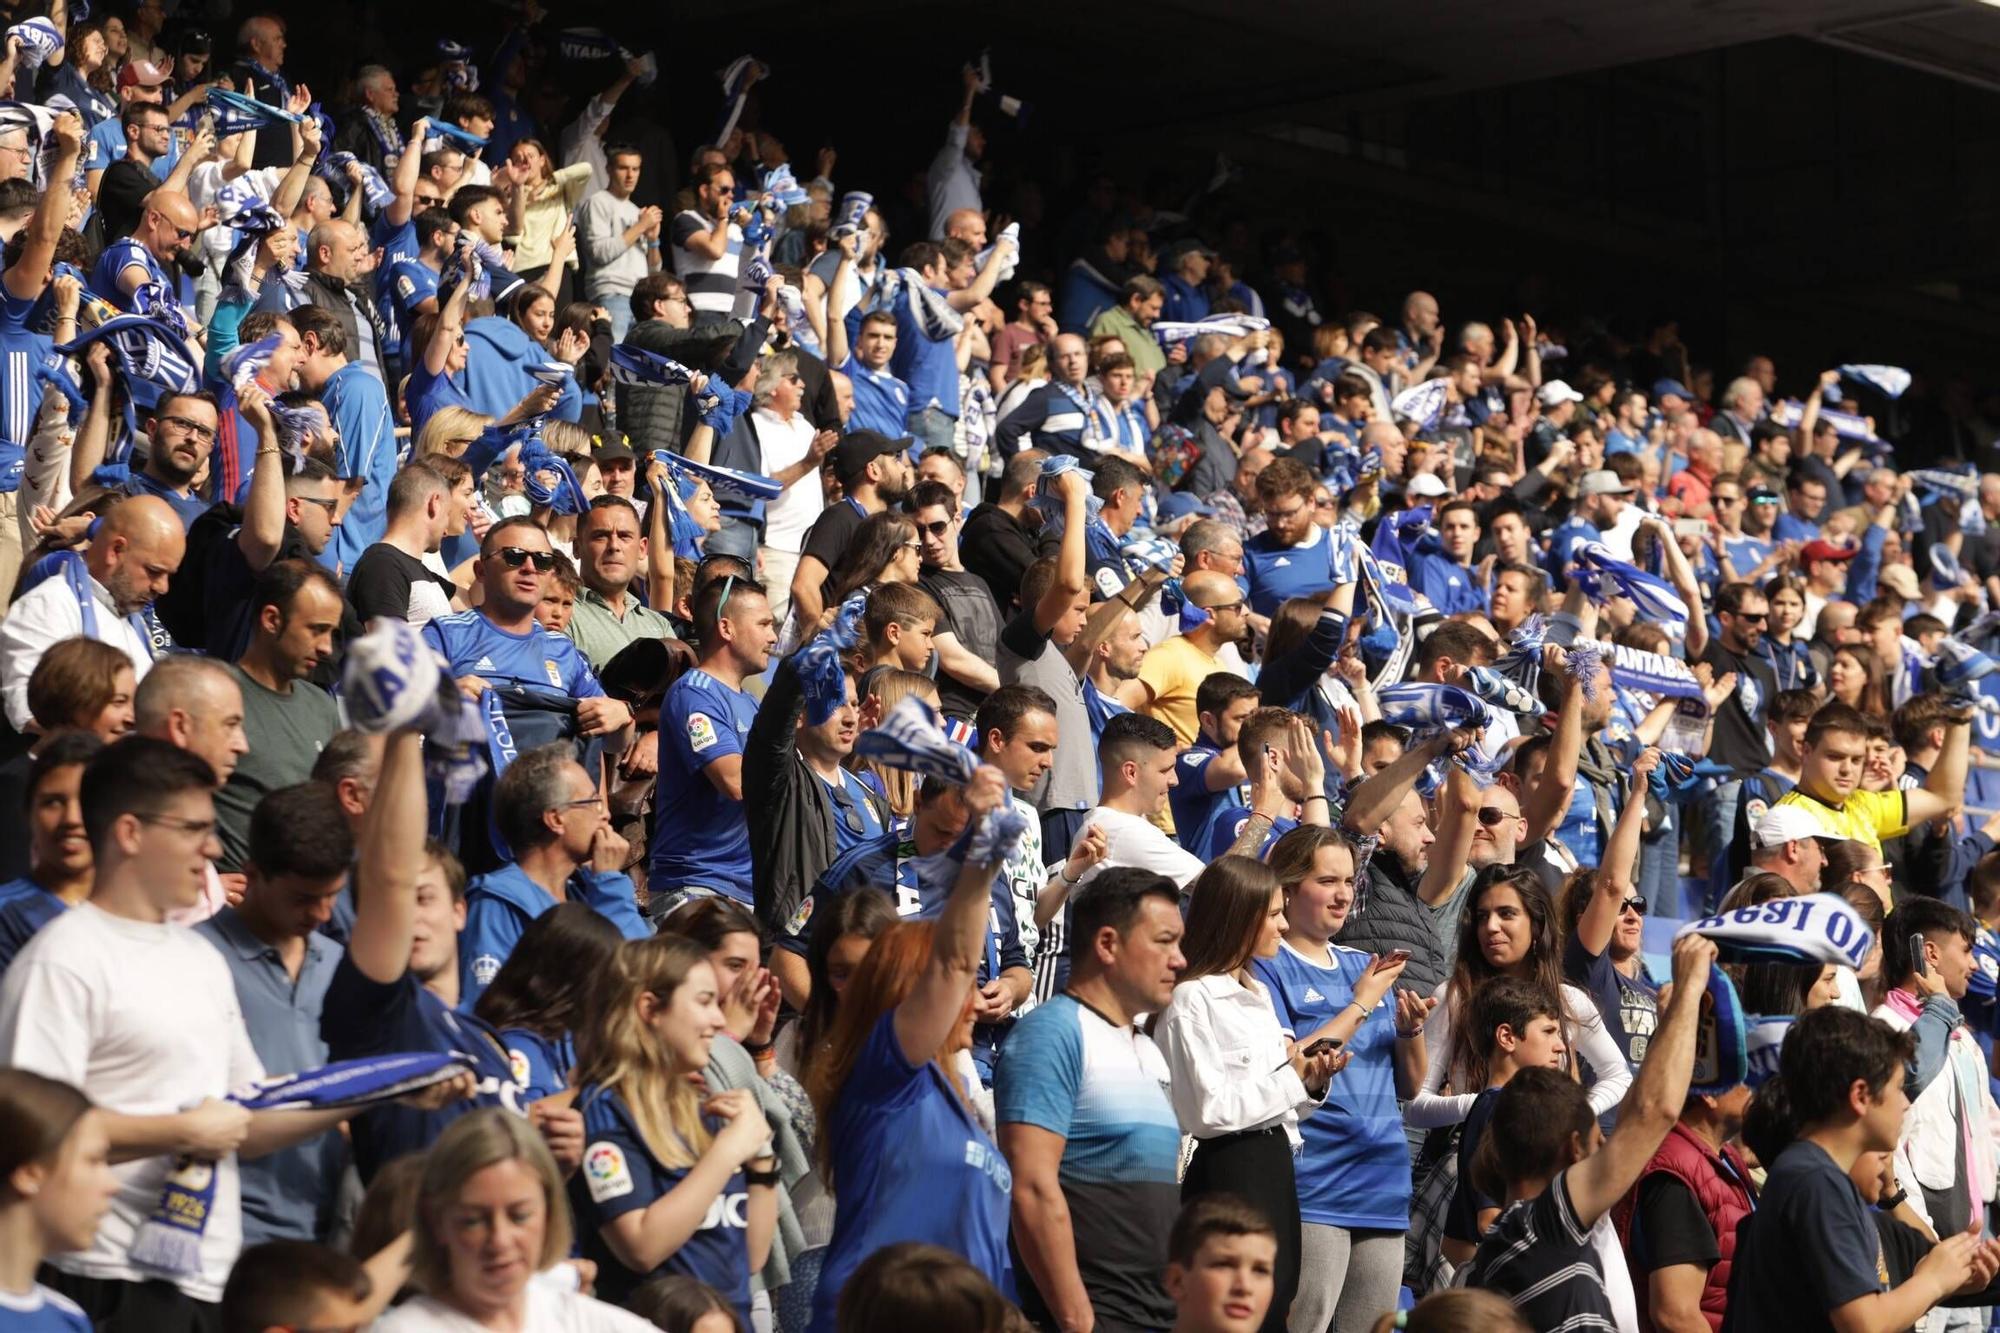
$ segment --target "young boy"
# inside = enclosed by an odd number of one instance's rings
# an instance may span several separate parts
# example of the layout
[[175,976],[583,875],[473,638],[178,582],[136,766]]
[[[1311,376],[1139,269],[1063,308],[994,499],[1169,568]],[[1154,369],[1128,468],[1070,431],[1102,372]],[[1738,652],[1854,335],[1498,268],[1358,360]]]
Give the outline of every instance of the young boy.
[[[1914,1050],[1913,1039],[1881,1022],[1838,1005],[1801,1015],[1783,1043],[1778,1080],[1791,1142],[1774,1157],[1756,1212],[1741,1226],[1722,1331],[1772,1329],[1884,1333],[1913,1327],[1933,1306],[1960,1292],[1980,1292],[2000,1269],[2000,1242],[1980,1240],[1973,1230],[1944,1236],[1915,1266],[1908,1279],[1892,1287],[1880,1236],[1866,1200],[1850,1175],[1864,1154],[1889,1154],[1897,1147],[1909,1101],[1904,1088],[1905,1067]],[[1767,1086],[1753,1105],[1747,1134],[1773,1091]]]
[[579,573],[569,557],[559,551],[555,553],[555,564],[545,581],[543,595],[534,612],[534,617],[538,625],[554,634],[566,634],[581,584]]
[[1558,999],[1533,981],[1498,976],[1483,983],[1473,995],[1470,1010],[1474,1040],[1487,1073],[1487,1086],[1477,1097],[1464,1122],[1458,1148],[1458,1180],[1446,1217],[1441,1253],[1455,1266],[1462,1266],[1474,1256],[1480,1238],[1501,1211],[1498,1202],[1481,1191],[1473,1180],[1472,1166],[1501,1091],[1521,1070],[1533,1068],[1561,1069],[1565,1051]]
[[[1553,1069],[1520,1069],[1496,1099],[1488,1133],[1472,1166],[1475,1182],[1504,1203],[1503,1211],[1486,1231],[1470,1266],[1468,1284],[1506,1296],[1534,1329],[1624,1327],[1637,1320],[1629,1273],[1607,1214],[1634,1184],[1675,1123],[1687,1097],[1694,1058],[1697,1023],[1716,950],[1712,941],[1690,934],[1674,944],[1672,994],[1610,1137],[1602,1136],[1583,1089],[1573,1077]],[[1782,1319],[1747,1327],[1787,1327]]]
[[1272,1224],[1262,1213],[1229,1194],[1213,1194],[1198,1198],[1182,1209],[1169,1236],[1169,1257],[1163,1284],[1179,1309],[1172,1333],[1249,1333],[1262,1327],[1273,1294],[1277,1241]]
[[941,612],[936,599],[915,584],[884,583],[869,593],[863,617],[863,672],[880,667],[889,667],[924,673],[932,657],[935,632]]

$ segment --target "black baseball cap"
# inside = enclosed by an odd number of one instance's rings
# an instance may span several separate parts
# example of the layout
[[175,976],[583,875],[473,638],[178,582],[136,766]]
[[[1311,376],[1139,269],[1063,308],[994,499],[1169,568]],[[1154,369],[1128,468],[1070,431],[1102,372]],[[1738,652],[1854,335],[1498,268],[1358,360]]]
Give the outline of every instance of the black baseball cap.
[[845,484],[860,476],[870,462],[879,457],[905,453],[914,442],[907,437],[892,440],[878,432],[863,429],[847,433],[835,447],[833,454],[835,477]]

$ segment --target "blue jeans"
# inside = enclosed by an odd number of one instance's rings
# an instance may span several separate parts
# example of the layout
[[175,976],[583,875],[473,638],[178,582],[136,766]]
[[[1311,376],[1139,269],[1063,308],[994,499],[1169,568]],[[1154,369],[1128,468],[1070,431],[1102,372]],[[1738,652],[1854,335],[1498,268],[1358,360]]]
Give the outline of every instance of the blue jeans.
[[908,419],[908,429],[920,446],[920,452],[932,448],[955,449],[956,419],[934,405],[912,412]]

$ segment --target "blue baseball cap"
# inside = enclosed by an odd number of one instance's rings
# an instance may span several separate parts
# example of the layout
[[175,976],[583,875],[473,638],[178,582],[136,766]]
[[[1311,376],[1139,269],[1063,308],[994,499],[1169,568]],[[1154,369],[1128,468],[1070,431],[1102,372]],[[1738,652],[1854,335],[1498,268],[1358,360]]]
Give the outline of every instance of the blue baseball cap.
[[1694,402],[1694,395],[1680,382],[1671,378],[1662,378],[1653,384],[1650,395],[1655,400],[1668,396],[1676,396],[1689,403]]
[[1162,522],[1172,522],[1192,515],[1211,516],[1216,512],[1214,507],[1204,502],[1197,496],[1187,493],[1177,492],[1169,495],[1158,503],[1158,516]]

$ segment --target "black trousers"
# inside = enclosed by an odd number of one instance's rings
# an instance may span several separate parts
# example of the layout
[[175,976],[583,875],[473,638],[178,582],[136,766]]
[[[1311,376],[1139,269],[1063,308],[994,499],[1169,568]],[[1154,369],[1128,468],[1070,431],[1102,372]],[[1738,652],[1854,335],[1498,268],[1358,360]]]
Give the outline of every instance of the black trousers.
[[221,1305],[195,1300],[164,1279],[134,1282],[68,1275],[44,1263],[37,1274],[37,1281],[74,1301],[91,1320],[98,1333],[222,1333]]
[[1262,1326],[1263,1333],[1285,1333],[1287,1315],[1298,1286],[1301,1260],[1301,1222],[1291,1146],[1282,1126],[1199,1140],[1182,1183],[1183,1204],[1208,1193],[1232,1193],[1265,1214],[1276,1230],[1277,1246],[1272,1302]]

